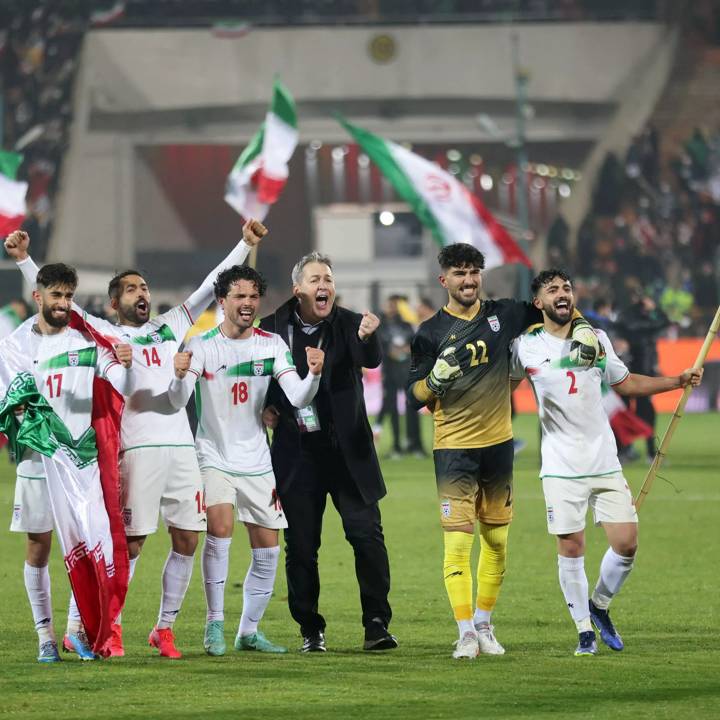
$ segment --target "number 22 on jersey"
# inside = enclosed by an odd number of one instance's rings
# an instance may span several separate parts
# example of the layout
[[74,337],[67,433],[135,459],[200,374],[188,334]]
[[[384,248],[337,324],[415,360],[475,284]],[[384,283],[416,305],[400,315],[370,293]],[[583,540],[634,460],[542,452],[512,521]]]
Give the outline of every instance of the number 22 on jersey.
[[469,350],[472,356],[470,367],[474,367],[481,364],[485,364],[489,362],[487,347],[485,340],[478,340],[474,343],[467,343],[465,347]]

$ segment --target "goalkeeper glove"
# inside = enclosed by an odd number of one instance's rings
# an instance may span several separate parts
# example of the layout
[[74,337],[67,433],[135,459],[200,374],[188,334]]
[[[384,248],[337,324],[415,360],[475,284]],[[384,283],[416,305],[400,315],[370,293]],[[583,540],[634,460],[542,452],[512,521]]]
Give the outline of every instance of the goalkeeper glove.
[[592,367],[601,356],[603,351],[601,344],[593,328],[585,319],[580,317],[573,320],[571,324],[571,337],[570,358],[573,363],[580,367]]
[[452,346],[445,349],[437,359],[433,368],[426,381],[429,388],[437,397],[442,397],[450,385],[463,374],[458,361],[454,354],[456,349]]

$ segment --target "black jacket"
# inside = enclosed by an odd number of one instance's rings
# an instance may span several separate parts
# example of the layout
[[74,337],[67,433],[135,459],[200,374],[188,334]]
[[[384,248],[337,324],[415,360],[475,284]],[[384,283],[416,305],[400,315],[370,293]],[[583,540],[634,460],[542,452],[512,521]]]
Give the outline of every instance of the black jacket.
[[617,333],[627,341],[629,345],[630,358],[628,367],[631,372],[648,375],[656,375],[658,360],[656,342],[659,335],[669,324],[667,316],[661,309],[657,308],[652,311],[646,310],[642,303],[635,303],[620,313],[616,325]]
[[[337,305],[328,318],[322,347],[326,354],[318,396],[325,393],[323,400],[331,415],[329,431],[331,441],[337,445],[361,496],[366,503],[376,502],[387,493],[375,450],[364,401],[361,367],[374,368],[381,363],[381,352],[377,332],[365,342],[360,341],[357,333],[362,316]],[[301,436],[295,418],[294,409],[274,379],[267,394],[267,405],[273,404],[280,412],[279,424],[273,435],[271,453],[280,499],[291,486],[301,450]],[[288,343],[288,325],[294,317],[298,302],[295,297],[276,309],[275,313],[262,319],[260,328],[279,334]],[[295,326],[294,335],[301,331]],[[296,366],[300,359],[295,357]]]

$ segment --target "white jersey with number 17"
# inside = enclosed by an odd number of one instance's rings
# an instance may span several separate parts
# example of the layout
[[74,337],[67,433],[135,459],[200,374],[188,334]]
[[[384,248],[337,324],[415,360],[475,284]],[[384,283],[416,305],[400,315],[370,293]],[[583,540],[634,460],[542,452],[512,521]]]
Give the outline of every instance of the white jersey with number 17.
[[618,385],[628,376],[629,371],[616,354],[607,335],[602,330],[595,330],[607,354],[595,366],[588,368],[575,366],[569,359],[571,340],[558,338],[548,333],[541,326],[516,339],[513,344],[511,368],[511,377],[518,380],[527,375],[537,400],[542,432],[541,451],[542,458],[541,477],[577,478],[601,475],[619,471],[621,467],[617,457],[617,447],[602,401],[601,384]]

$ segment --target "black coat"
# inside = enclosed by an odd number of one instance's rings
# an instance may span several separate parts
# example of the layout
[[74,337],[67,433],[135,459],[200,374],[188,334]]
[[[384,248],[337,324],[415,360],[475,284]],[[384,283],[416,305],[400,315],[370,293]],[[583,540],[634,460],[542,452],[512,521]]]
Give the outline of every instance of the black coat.
[[[328,318],[323,348],[326,353],[319,393],[327,392],[332,419],[331,437],[338,447],[361,496],[366,503],[376,502],[387,493],[375,450],[372,433],[365,408],[361,367],[374,368],[382,362],[380,345],[376,332],[363,343],[357,334],[362,315],[336,305]],[[301,435],[295,419],[294,409],[274,379],[267,394],[267,404],[276,406],[280,413],[279,423],[273,435],[271,454],[280,499],[291,487],[301,451]],[[262,319],[260,328],[279,334],[288,343],[288,323],[294,316],[298,302],[295,297],[276,309],[275,313]]]

